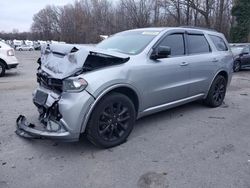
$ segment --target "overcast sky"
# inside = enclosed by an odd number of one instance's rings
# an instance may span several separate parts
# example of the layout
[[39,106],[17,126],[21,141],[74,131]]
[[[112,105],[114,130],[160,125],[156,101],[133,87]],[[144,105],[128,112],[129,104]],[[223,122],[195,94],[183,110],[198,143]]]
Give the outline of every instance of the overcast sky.
[[43,8],[47,5],[51,4],[58,5],[63,5],[74,2],[74,0],[0,0],[0,8],[1,6],[0,15],[0,32],[2,31],[9,32],[13,30],[13,29],[17,29],[22,32],[23,31],[29,31],[31,26],[32,22],[33,15]]

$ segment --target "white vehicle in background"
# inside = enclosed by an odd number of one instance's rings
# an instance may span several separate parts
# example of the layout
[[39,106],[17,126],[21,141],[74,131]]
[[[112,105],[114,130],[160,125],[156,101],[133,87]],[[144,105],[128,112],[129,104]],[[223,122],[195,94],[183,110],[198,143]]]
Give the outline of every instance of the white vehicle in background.
[[23,41],[22,40],[18,40],[14,39],[13,41],[13,45],[15,49],[17,46],[21,46],[23,43]]
[[25,39],[24,44],[28,46],[33,46],[34,43],[32,42],[34,41],[26,40]]
[[0,77],[4,76],[5,75],[5,71],[13,68],[16,68],[18,64],[19,64],[17,58],[16,60],[14,49],[12,48],[8,45],[2,42],[0,42]]
[[37,42],[41,45],[46,45],[47,43],[47,41],[38,40]]
[[102,41],[103,40],[104,40],[108,38],[110,36],[106,35],[99,35]]
[[26,45],[22,45],[15,48],[17,49],[15,50],[20,51],[33,51],[34,49],[34,47],[32,46]]
[[50,43],[51,44],[67,44],[65,42],[61,41],[55,41],[51,40]]

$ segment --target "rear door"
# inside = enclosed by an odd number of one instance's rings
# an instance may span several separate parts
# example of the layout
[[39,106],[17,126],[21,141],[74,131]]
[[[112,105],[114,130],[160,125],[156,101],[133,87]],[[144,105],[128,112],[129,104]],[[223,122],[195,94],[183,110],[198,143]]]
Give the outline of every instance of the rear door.
[[195,31],[196,32],[191,31],[191,32],[188,31],[185,36],[186,36],[187,45],[188,47],[187,51],[188,55],[186,59],[186,60],[189,64],[190,70],[190,84],[188,94],[188,96],[193,96],[206,93],[208,89],[212,79],[215,73],[215,65],[218,61],[217,56],[212,53],[212,50],[203,32]]

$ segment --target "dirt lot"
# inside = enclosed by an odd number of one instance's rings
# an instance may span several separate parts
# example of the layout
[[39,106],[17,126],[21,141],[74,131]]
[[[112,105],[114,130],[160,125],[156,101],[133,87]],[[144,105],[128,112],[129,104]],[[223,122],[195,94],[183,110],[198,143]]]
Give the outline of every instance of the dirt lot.
[[39,52],[22,52],[17,54],[20,64],[17,70],[9,71],[5,78],[0,78],[0,188],[40,188],[44,187],[77,188],[132,188],[136,187],[145,188],[199,188],[250,188],[250,182],[250,71],[243,71],[235,74],[225,100],[225,105],[215,109],[208,108],[197,102],[183,106],[141,119],[137,122],[134,130],[126,143],[118,147],[107,150],[101,150],[91,145],[88,141],[84,139],[76,143],[58,143],[46,140],[25,140],[15,135],[15,121],[19,114],[24,114],[34,121],[39,116],[32,102],[31,97],[32,92],[36,86],[36,80],[35,75],[37,66],[35,62],[39,55]]

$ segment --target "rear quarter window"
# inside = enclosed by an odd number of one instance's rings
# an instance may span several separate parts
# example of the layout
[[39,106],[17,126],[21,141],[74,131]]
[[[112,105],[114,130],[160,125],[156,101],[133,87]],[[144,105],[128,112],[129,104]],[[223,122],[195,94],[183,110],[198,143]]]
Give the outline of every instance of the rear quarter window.
[[208,53],[211,51],[210,48],[209,44],[207,40],[204,35],[192,34],[188,34],[187,36],[188,44],[188,48],[189,54],[193,54]]
[[223,38],[222,38],[218,36],[213,35],[209,35],[209,36],[213,42],[215,46],[218,51],[228,51],[228,48]]

